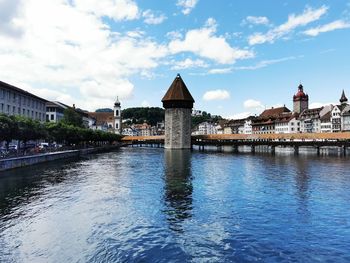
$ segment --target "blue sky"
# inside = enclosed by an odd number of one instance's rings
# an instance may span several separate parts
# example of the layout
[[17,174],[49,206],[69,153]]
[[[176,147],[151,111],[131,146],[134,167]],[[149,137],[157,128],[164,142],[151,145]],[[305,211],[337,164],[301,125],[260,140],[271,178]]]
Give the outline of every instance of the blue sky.
[[337,102],[343,88],[350,97],[350,48],[350,0],[326,1],[236,1],[222,0],[218,1],[200,0],[153,1],[149,0],[52,0],[48,1],[28,0],[0,0],[0,79],[28,90],[47,99],[56,100],[90,110],[102,107],[110,107],[118,95],[124,107],[142,106],[161,106],[160,100],[176,75],[180,73],[196,101],[195,108],[228,117],[240,117],[261,112],[266,107],[284,105],[292,109],[292,97],[301,81],[309,95],[311,107]]

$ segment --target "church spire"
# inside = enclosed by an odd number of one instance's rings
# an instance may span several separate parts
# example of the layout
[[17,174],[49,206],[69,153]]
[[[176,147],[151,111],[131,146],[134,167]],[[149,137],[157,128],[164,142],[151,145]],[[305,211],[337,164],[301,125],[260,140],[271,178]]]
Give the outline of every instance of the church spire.
[[341,104],[346,104],[348,101],[347,96],[346,98],[345,93],[343,89],[342,94],[340,100],[339,100]]

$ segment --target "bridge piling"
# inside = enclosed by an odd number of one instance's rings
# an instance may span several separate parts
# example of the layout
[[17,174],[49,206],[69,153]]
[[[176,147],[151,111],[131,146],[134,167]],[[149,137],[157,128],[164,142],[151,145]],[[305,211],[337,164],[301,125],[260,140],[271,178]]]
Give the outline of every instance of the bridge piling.
[[299,154],[299,146],[295,145],[294,148],[294,154],[297,155]]
[[273,154],[274,156],[275,152],[275,146],[273,144],[271,147],[271,154]]
[[251,153],[255,153],[255,145],[251,145]]
[[320,146],[316,146],[317,155],[319,156],[320,154]]

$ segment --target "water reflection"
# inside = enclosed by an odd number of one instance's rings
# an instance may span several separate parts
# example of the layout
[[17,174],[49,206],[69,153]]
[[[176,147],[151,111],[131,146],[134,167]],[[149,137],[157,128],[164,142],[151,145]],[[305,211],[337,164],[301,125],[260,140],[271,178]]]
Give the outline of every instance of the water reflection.
[[165,155],[165,194],[164,198],[166,210],[164,211],[167,217],[169,224],[169,228],[175,231],[182,232],[183,230],[182,224],[187,219],[191,218],[192,214],[192,194],[193,190],[192,181],[191,158],[191,150],[165,150],[164,157]]
[[309,218],[310,214],[308,207],[309,197],[309,189],[310,177],[308,169],[308,164],[306,160],[298,160],[300,161],[296,162],[295,169],[296,167],[295,182],[298,200],[298,213],[302,215],[302,216],[305,220]]

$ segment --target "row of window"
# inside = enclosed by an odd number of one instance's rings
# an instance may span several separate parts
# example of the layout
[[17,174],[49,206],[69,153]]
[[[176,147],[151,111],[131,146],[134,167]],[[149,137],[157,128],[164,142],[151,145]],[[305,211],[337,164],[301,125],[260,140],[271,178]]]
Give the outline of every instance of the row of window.
[[20,115],[34,119],[42,121],[44,120],[45,114],[40,112],[22,108],[8,105],[6,105],[3,103],[1,103],[0,106],[0,113],[4,113],[10,115]]
[[7,101],[9,102],[7,103],[14,103],[21,107],[25,106],[30,107],[34,109],[41,110],[45,111],[45,107],[46,107],[45,103],[29,96],[22,95],[16,92],[0,88],[0,99]]

